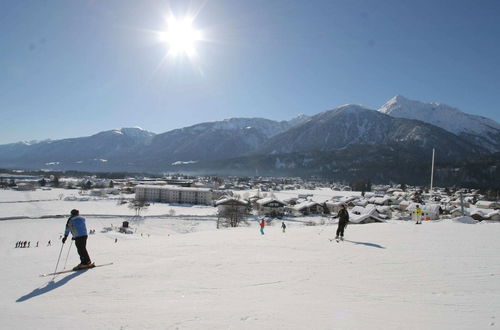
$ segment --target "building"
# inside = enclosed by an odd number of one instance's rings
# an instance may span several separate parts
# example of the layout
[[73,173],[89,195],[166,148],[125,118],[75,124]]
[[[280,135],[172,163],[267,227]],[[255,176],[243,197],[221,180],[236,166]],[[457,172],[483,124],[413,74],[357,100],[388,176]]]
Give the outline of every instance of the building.
[[477,208],[486,209],[496,209],[500,208],[500,203],[492,201],[484,201],[480,200],[482,201],[477,201],[475,205]]
[[145,185],[139,185],[135,187],[135,199],[139,200],[155,202],[173,203],[186,204],[193,204],[212,205],[212,191],[208,188],[197,188],[183,187],[167,185],[163,186]]
[[219,200],[215,202],[215,205],[218,209],[219,213],[223,213],[226,211],[230,210],[234,210],[240,213],[247,213],[250,207],[250,206],[249,202],[235,198],[229,197],[228,198],[224,198]]
[[292,207],[293,212],[296,213],[304,215],[315,214],[323,214],[325,210],[324,211],[324,207],[320,204],[316,202],[312,201],[306,201]]
[[256,202],[258,209],[259,215],[265,215],[273,217],[279,217],[284,215],[286,203],[282,201],[272,198],[265,198],[261,199],[256,201]]

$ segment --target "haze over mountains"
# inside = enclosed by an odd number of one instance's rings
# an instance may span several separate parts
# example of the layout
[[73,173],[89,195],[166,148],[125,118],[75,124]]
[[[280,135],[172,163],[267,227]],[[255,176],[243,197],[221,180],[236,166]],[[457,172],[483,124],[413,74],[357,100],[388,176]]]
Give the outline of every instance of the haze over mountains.
[[[432,148],[437,150],[439,161],[451,164],[474,158],[482,159],[500,151],[500,125],[491,119],[467,114],[444,104],[413,101],[396,95],[377,111],[358,105],[345,105],[310,117],[303,115],[288,121],[276,121],[260,118],[233,118],[221,121],[196,124],[192,126],[157,134],[136,127],[102,132],[86,137],[29,143],[22,142],[0,146],[0,167],[7,168],[96,171],[170,172],[174,171],[200,174],[277,175],[340,175],[344,178],[355,177],[338,169],[361,173],[365,177],[382,181],[395,179],[383,174],[388,171],[397,172],[397,167],[408,163],[414,166],[428,165]],[[365,173],[360,169],[380,167],[379,173]]]

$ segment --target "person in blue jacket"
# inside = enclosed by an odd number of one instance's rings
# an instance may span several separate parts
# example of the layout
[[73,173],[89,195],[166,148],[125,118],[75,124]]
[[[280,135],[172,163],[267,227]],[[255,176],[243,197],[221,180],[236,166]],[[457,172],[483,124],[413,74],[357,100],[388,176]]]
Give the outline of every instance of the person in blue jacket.
[[70,232],[77,248],[81,263],[72,269],[74,270],[88,268],[93,267],[92,263],[86,248],[86,244],[88,236],[87,230],[85,222],[85,218],[79,215],[79,211],[75,209],[71,210],[71,215],[67,221],[64,236],[62,239],[62,243],[65,243]]

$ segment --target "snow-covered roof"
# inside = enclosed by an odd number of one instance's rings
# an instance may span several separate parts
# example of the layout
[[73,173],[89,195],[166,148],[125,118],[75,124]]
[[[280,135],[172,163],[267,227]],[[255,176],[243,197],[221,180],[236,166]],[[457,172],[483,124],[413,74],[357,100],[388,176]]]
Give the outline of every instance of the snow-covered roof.
[[235,204],[246,205],[250,204],[247,201],[235,198],[222,198],[224,199],[217,200],[215,203],[216,206],[220,205],[231,204]]
[[378,222],[384,222],[384,220],[376,215],[371,213],[367,214],[354,215],[350,216],[349,221],[352,223],[357,223],[357,224],[365,222],[370,218]]
[[264,198],[256,201],[256,203],[260,205],[264,205],[268,204],[272,202],[276,202],[283,205],[286,205],[286,203],[282,201],[275,198],[267,197],[269,198]]
[[477,201],[475,205],[477,207],[492,208],[497,206],[498,204],[497,202],[491,201],[486,201],[480,200],[482,201]]
[[293,208],[298,211],[303,210],[301,209],[313,207],[317,205],[319,205],[319,203],[312,201],[306,201],[304,202],[303,202],[294,206]]
[[357,206],[353,207],[350,211],[350,214],[367,215],[373,214],[376,213],[376,209],[374,205],[373,204],[369,204],[365,206],[367,207]]
[[356,199],[356,197],[350,196],[343,196],[338,200],[343,203],[347,203],[352,201]]
[[169,185],[138,185],[134,188],[137,189],[153,189],[170,190],[183,191],[208,192],[212,190],[209,188],[202,188],[184,187]]

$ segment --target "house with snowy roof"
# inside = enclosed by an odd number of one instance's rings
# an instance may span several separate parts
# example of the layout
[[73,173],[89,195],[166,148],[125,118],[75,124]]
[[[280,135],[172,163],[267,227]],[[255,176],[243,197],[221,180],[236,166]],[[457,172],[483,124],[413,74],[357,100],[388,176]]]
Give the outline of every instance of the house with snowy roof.
[[224,213],[228,210],[235,210],[239,212],[240,213],[245,213],[249,210],[250,203],[247,201],[232,197],[225,197],[227,198],[222,198],[218,200],[214,203],[220,213]]
[[376,209],[376,207],[372,204],[368,204],[366,207],[356,206],[350,210],[349,223],[362,224],[378,222],[384,222],[384,220],[379,214]]
[[475,203],[476,208],[485,209],[496,209],[500,208],[500,203],[493,201],[486,201],[480,200]]
[[391,205],[395,204],[396,198],[389,196],[385,195],[383,196],[376,197],[372,197],[368,200],[368,204],[369,203],[377,205]]
[[269,198],[264,198],[256,201],[257,210],[259,214],[260,215],[264,215],[274,217],[283,216],[285,212],[285,208],[287,205],[286,203],[282,201],[275,198],[267,197]]
[[306,201],[296,205],[291,208],[294,214],[295,213],[301,214],[303,215],[316,214],[323,214],[325,210],[324,209],[323,205],[313,201]]

